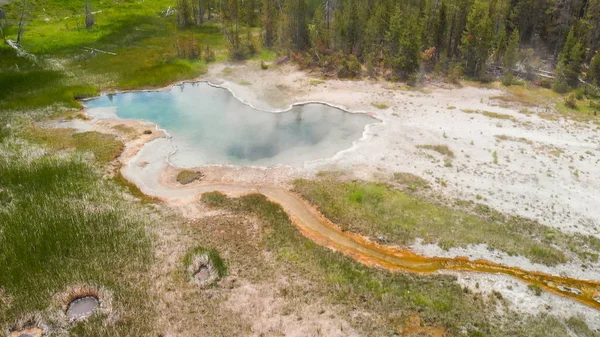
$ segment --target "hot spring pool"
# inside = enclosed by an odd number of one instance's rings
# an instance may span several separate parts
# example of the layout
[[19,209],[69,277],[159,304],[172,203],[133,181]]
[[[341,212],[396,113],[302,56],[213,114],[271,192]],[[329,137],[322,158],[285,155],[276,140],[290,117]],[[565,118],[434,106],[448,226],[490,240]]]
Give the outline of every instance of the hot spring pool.
[[366,126],[377,122],[377,120],[365,114],[354,114],[322,104],[311,104],[295,106],[289,111],[278,113],[257,110],[241,102],[225,89],[213,87],[205,83],[189,83],[175,87],[168,91],[150,92],[136,92],[102,96],[86,103],[89,109],[104,108],[113,108],[119,118],[130,119],[142,119],[155,123],[170,134],[177,151],[169,160],[176,166],[189,167],[217,164],[248,166],[298,165],[308,161],[330,157],[342,150],[350,148],[353,142],[360,139]]

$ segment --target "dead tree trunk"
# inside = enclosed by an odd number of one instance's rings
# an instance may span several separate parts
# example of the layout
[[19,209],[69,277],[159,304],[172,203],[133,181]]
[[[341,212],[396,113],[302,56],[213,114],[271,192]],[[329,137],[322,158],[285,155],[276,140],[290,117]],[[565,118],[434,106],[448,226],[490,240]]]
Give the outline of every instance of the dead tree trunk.
[[88,29],[92,27],[94,25],[95,21],[93,15],[91,11],[91,6],[89,2],[89,0],[87,0],[85,3],[85,23],[86,29]]
[[19,45],[22,37],[24,24],[25,12],[25,7],[23,7],[21,12],[19,24],[18,29],[18,34],[16,43]]
[[3,25],[2,20],[5,20],[6,18],[5,12],[1,9],[0,10],[0,33],[2,36],[3,41],[6,42],[6,38],[4,33],[3,30]]

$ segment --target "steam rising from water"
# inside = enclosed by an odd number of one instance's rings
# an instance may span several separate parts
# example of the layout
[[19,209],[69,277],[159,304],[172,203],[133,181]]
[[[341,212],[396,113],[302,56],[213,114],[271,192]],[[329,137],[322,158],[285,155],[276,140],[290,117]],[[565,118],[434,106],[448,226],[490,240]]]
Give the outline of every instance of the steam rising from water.
[[170,91],[154,92],[138,92],[104,96],[88,103],[89,109],[113,107],[119,117],[129,119],[142,119],[154,122],[173,136],[172,140],[178,151],[170,160],[175,165],[185,167],[219,164],[269,166],[278,164],[297,165],[307,161],[330,157],[340,151],[351,147],[353,142],[361,138],[365,126],[377,121],[371,117],[363,114],[353,114],[322,104],[310,104],[293,107],[290,111],[281,113],[272,113],[257,110],[242,103],[226,90],[203,83],[196,83],[173,87]]

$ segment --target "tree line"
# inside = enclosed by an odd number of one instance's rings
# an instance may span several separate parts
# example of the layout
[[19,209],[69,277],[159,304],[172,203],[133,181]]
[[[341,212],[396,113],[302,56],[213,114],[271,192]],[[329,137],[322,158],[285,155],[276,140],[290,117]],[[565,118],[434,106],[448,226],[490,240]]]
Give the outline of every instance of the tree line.
[[258,50],[257,44],[291,55],[305,67],[318,67],[342,77],[352,77],[364,73],[407,80],[427,71],[440,71],[452,76],[464,75],[484,80],[492,69],[505,73],[505,81],[512,81],[512,72],[517,65],[523,72],[532,74],[544,63],[551,68],[556,68],[555,88],[560,91],[576,86],[584,71],[589,82],[600,86],[600,0],[177,0],[178,23],[182,25],[201,24],[215,16],[222,22],[223,30],[229,41],[231,55],[235,58],[245,58]]

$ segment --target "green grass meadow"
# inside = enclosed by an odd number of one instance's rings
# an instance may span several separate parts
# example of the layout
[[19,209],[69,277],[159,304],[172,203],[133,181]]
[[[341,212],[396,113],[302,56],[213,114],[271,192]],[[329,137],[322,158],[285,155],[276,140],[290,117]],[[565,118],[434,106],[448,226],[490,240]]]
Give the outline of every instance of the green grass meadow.
[[[93,287],[110,289],[114,296],[113,300],[115,308],[134,321],[140,320],[134,317],[135,312],[151,316],[151,310],[143,304],[145,290],[134,285],[153,259],[151,238],[145,229],[149,224],[142,211],[137,215],[132,214],[132,209],[139,206],[124,203],[120,187],[108,180],[102,178],[102,172],[80,151],[69,154],[50,154],[39,147],[24,143],[11,137],[0,143],[0,258],[0,326],[3,332],[11,328],[13,324],[29,314],[37,313],[47,318],[52,313],[42,313],[45,309],[59,306],[56,296],[72,285],[88,285]],[[98,332],[119,331],[124,334],[129,334],[127,326],[112,326],[104,328],[101,319],[96,326]]]

